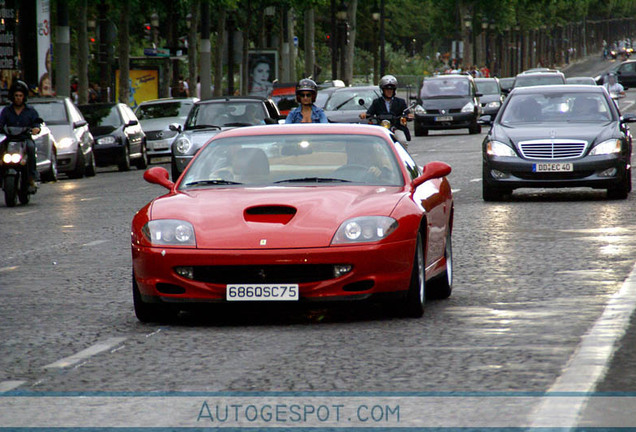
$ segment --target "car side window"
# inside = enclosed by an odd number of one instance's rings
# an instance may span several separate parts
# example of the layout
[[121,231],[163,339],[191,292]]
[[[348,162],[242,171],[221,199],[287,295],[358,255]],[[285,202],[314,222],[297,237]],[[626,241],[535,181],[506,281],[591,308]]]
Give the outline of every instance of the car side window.
[[636,72],[636,63],[626,63],[621,66],[619,70],[620,70],[621,73],[632,73]]
[[410,182],[416,178],[421,174],[421,170],[419,168],[417,164],[412,158],[410,154],[405,150],[394,135],[391,136],[394,142],[394,144],[403,163],[410,176]]

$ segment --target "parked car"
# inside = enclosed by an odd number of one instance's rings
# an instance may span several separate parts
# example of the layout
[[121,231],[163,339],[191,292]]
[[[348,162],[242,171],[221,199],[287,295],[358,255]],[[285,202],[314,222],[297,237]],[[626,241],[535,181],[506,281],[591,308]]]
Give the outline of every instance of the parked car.
[[595,80],[598,85],[603,85],[605,81],[605,77],[610,73],[615,73],[619,83],[623,86],[625,90],[632,87],[636,87],[636,60],[629,60],[621,62],[620,64],[614,66],[608,71],[595,77]]
[[428,135],[429,130],[457,129],[468,128],[470,134],[476,134],[481,132],[481,127],[478,120],[481,115],[481,108],[479,98],[482,95],[478,93],[474,80],[470,75],[449,74],[425,78],[419,92],[418,105],[414,110],[414,132],[416,136],[423,136]]
[[55,138],[57,158],[57,172],[66,174],[72,178],[80,178],[84,176],[96,176],[96,165],[94,151],[94,138],[83,115],[69,97],[49,97],[47,98],[31,98],[28,104],[35,108],[48,127]]
[[[36,152],[37,168],[41,182],[53,182],[57,180],[58,171],[57,170],[57,152],[55,139],[52,133],[45,123],[43,123],[39,134],[32,136],[32,138],[36,146]],[[2,143],[7,136],[0,130],[0,143]]]
[[201,147],[211,138],[222,130],[245,126],[250,126],[262,124],[276,124],[283,117],[272,100],[254,96],[238,96],[214,98],[195,103],[193,107],[189,113],[183,128],[178,124],[169,125],[171,129],[180,132],[172,145],[171,168],[172,179],[176,180]]
[[566,84],[577,85],[598,85],[593,77],[570,77],[566,78]]
[[171,158],[171,147],[172,143],[176,138],[179,132],[169,129],[170,124],[177,123],[183,126],[190,110],[198,98],[166,98],[146,101],[139,104],[135,110],[135,114],[146,136],[146,144],[148,159],[148,163],[157,162],[170,162]]
[[516,88],[511,92],[483,143],[483,200],[488,201],[500,200],[517,188],[543,188],[586,187],[606,189],[609,198],[625,199],[631,190],[631,165],[632,137],[627,123],[636,121],[636,117],[630,113],[622,116],[616,105],[605,90],[599,86],[552,85],[521,88]]
[[503,102],[504,98],[500,87],[498,78],[475,78],[475,83],[477,87],[477,90],[481,95],[479,99],[480,101],[482,111],[482,115],[478,121],[489,124],[494,120]]
[[358,123],[361,121],[359,115],[367,110],[375,99],[382,95],[378,86],[357,86],[355,87],[332,87],[334,88],[324,105],[324,110],[329,122],[336,123]]
[[539,71],[528,71],[518,74],[515,78],[513,88],[543,85],[555,85],[566,84],[566,80],[564,74],[560,71],[548,69],[543,69]]
[[90,129],[95,138],[95,157],[98,166],[117,165],[120,171],[128,171],[133,163],[139,169],[145,169],[148,163],[145,136],[137,118],[129,106],[121,103],[98,103],[78,106],[90,124]]
[[430,162],[421,169],[387,129],[367,125],[335,124],[291,124],[287,125],[243,127],[220,132],[207,143],[175,183],[171,181],[164,167],[153,167],[144,174],[145,179],[169,189],[166,194],[153,200],[136,213],[132,222],[133,305],[137,317],[141,322],[169,320],[181,309],[197,303],[241,303],[267,300],[258,304],[267,309],[269,302],[303,303],[354,300],[394,301],[399,311],[407,316],[421,317],[426,298],[448,298],[452,289],[452,254],[453,198],[447,176],[452,168],[443,162]]

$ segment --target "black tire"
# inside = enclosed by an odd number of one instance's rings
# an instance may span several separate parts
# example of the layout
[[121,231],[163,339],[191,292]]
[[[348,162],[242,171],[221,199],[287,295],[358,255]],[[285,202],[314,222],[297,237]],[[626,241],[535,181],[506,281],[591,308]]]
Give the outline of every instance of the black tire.
[[149,164],[149,161],[145,142],[143,143],[142,144],[141,153],[141,157],[136,160],[135,164],[136,168],[142,170],[147,168]]
[[446,237],[446,245],[444,255],[446,262],[446,268],[443,273],[428,283],[426,289],[426,295],[427,299],[446,299],[452,294],[453,270],[452,239],[450,229]]
[[137,318],[140,322],[147,323],[152,322],[159,323],[168,322],[176,317],[176,311],[165,305],[160,303],[147,303],[143,302],[135,277],[133,272],[132,282],[133,300],[134,311]]
[[76,166],[73,172],[69,172],[69,177],[76,179],[81,178],[84,176],[86,169],[86,161],[85,156],[80,147],[78,149]]
[[17,192],[18,198],[21,204],[25,205],[29,203],[30,199],[29,188],[29,181],[27,176],[26,175],[22,175],[20,179],[21,185]]
[[476,123],[472,123],[469,127],[469,134],[477,134],[481,133],[481,125],[475,122]]
[[6,176],[4,179],[3,186],[5,199],[5,203],[7,207],[14,207],[17,203],[17,180],[15,176]]
[[91,151],[89,162],[85,173],[87,177],[94,177],[97,173],[95,156],[94,151]]
[[177,180],[181,173],[179,172],[177,168],[175,159],[173,158],[171,161],[171,173],[172,181],[175,182]]
[[53,182],[57,181],[58,177],[57,160],[57,156],[55,152],[52,152],[51,157],[51,164],[49,168],[46,172],[42,173],[41,178],[43,182]]
[[507,193],[499,189],[494,188],[488,185],[485,178],[482,181],[482,197],[484,201],[489,202],[498,202],[503,200],[506,194]]
[[119,171],[129,171],[131,166],[130,155],[130,154],[127,142],[123,148],[122,155],[120,156],[120,160],[118,166]]
[[409,317],[418,318],[422,316],[424,312],[424,307],[426,300],[425,264],[424,263],[424,249],[421,235],[418,231],[416,249],[413,262],[413,267],[410,284],[406,296],[404,307],[404,314]]
[[428,129],[424,127],[418,122],[416,122],[418,121],[414,122],[414,132],[415,136],[427,136],[428,134]]
[[607,199],[613,199],[622,200],[627,199],[631,183],[631,180],[627,174],[625,176],[619,185],[615,187],[607,189]]

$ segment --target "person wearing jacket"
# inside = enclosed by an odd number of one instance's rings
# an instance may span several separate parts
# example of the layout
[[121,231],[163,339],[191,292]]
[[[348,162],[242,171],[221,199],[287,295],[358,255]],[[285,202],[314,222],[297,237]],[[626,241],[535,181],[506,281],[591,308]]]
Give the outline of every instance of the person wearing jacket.
[[328,123],[328,120],[323,110],[314,104],[317,93],[317,85],[312,79],[301,79],[296,87],[296,100],[300,105],[292,110],[287,116],[285,123]]
[[[379,86],[382,93],[381,97],[375,99],[367,111],[360,114],[359,118],[364,119],[372,115],[391,114],[397,117],[402,117],[407,109],[407,105],[405,100],[396,96],[397,80],[393,75],[385,75],[380,79]],[[399,130],[403,132],[407,141],[411,140],[410,132],[408,127],[397,122],[394,126]]]

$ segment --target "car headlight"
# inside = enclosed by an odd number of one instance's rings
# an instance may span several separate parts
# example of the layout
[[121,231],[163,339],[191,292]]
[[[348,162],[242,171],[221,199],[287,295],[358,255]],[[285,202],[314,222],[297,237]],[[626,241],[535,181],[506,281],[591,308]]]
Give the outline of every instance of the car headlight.
[[391,217],[377,216],[366,216],[353,218],[346,221],[341,224],[332,240],[331,244],[345,244],[354,243],[373,242],[381,240],[394,232],[398,225],[397,221]]
[[465,113],[468,112],[473,112],[475,108],[475,106],[472,102],[468,102],[461,110],[461,112]]
[[491,101],[493,102],[489,102],[487,105],[488,108],[497,108],[502,104],[498,101]]
[[590,155],[601,155],[617,153],[621,153],[622,144],[620,139],[610,139],[612,140],[607,140],[597,145],[590,151]]
[[185,137],[181,137],[176,140],[175,145],[175,149],[177,153],[184,154],[184,155],[188,153],[192,147],[192,144],[190,140]]
[[56,142],[58,150],[59,149],[63,149],[70,148],[74,143],[74,139],[69,137],[65,137]]
[[196,242],[194,229],[191,223],[185,221],[169,219],[162,219],[150,221],[142,228],[142,232],[145,238],[153,245],[180,246],[196,246]]
[[486,145],[486,153],[490,156],[500,156],[515,157],[517,156],[514,150],[509,146],[501,142],[497,141],[488,141]]
[[108,144],[113,144],[116,142],[116,138],[112,136],[106,136],[97,139],[97,144],[101,145]]
[[423,115],[427,114],[426,110],[421,105],[417,105],[414,110],[414,113],[419,115]]

